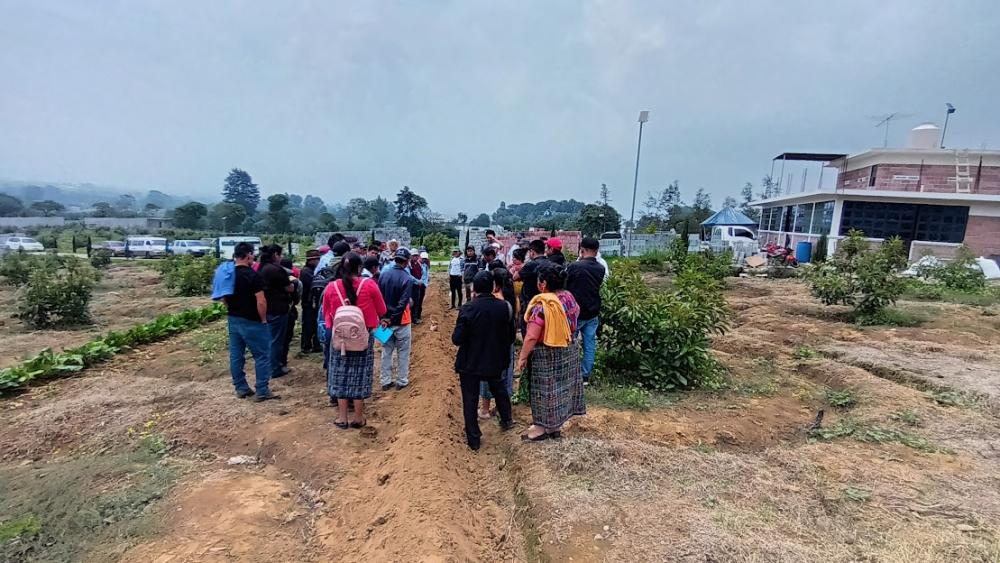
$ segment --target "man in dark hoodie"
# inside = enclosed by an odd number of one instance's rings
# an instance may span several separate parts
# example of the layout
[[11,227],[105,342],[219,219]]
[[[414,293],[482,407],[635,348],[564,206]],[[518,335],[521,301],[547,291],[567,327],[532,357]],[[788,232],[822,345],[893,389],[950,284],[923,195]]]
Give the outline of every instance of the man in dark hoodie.
[[560,265],[565,265],[566,260],[562,252],[562,244],[561,239],[554,237],[546,240],[545,243],[545,253],[549,260],[554,263]]
[[462,395],[465,430],[468,445],[473,451],[480,448],[481,432],[478,421],[477,407],[479,398],[480,382],[485,380],[496,401],[502,429],[507,430],[513,427],[511,401],[503,377],[509,366],[511,358],[511,346],[515,338],[514,310],[507,301],[495,298],[492,293],[494,288],[494,275],[483,270],[474,277],[473,286],[476,294],[473,300],[465,304],[460,311],[452,336],[453,344],[459,347],[455,362],[455,370],[459,375]]

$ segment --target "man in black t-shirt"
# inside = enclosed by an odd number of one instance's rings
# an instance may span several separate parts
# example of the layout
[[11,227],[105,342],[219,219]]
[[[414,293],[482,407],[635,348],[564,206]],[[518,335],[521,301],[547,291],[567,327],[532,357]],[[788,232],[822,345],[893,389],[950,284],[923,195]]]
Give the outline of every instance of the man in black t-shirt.
[[525,263],[519,272],[519,279],[523,282],[520,303],[521,310],[518,316],[523,334],[525,326],[523,319],[523,314],[531,300],[534,296],[538,294],[537,282],[539,269],[544,265],[548,264],[549,261],[545,254],[545,243],[540,239],[534,239],[529,244],[528,253],[529,261]]
[[599,240],[588,237],[582,240],[579,252],[579,260],[568,265],[567,272],[566,289],[573,295],[579,307],[577,331],[573,339],[580,339],[582,347],[581,368],[584,383],[588,382],[594,365],[596,352],[596,334],[600,323],[599,318],[602,302],[600,292],[606,273],[604,266],[597,262],[596,257],[599,250]]
[[282,255],[282,249],[280,245],[271,244],[262,248],[258,274],[262,279],[267,305],[267,321],[270,333],[271,378],[278,378],[288,373],[288,368],[282,365],[283,350],[285,343],[285,333],[287,329],[287,318],[291,304],[294,287],[286,270],[279,265]]
[[[269,391],[269,382],[272,370],[270,352],[270,335],[267,316],[267,306],[262,278],[250,266],[253,262],[253,246],[248,243],[239,243],[234,249],[235,274],[233,294],[224,297],[228,312],[228,326],[231,376],[238,397],[243,398],[253,395],[257,401],[279,398]],[[246,381],[245,364],[245,353],[248,347],[254,360],[255,366],[255,389],[251,389]]]

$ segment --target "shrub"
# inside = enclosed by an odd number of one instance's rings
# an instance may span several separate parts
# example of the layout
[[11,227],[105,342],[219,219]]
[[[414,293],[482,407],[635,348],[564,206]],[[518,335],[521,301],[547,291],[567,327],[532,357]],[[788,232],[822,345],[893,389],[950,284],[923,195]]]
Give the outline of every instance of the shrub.
[[98,249],[92,251],[89,259],[92,266],[98,269],[106,269],[112,264],[112,251],[105,249]]
[[660,270],[668,260],[668,252],[656,248],[647,250],[641,255],[638,258],[638,263],[643,269],[650,270]]
[[665,261],[672,271],[677,272],[682,269],[688,258],[688,242],[687,229],[685,228],[683,233],[679,234],[672,239],[665,254]]
[[3,277],[4,284],[16,287],[23,286],[28,282],[32,269],[36,262],[35,258],[22,252],[10,252],[3,256],[2,260],[0,260],[0,277]]
[[93,289],[99,276],[90,265],[81,260],[73,258],[66,261],[63,267],[37,267],[33,269],[19,301],[18,310],[18,317],[31,326],[38,328],[48,328],[84,324],[90,321],[89,305]]
[[821,235],[816,244],[812,258],[813,263],[821,263],[826,262],[828,250],[828,238],[826,234]]
[[852,305],[857,319],[863,322],[865,318],[874,316],[897,300],[906,287],[905,282],[898,274],[906,264],[905,252],[902,241],[898,238],[891,239],[875,249],[871,249],[862,232],[852,229],[847,238],[843,239],[834,257],[827,262],[816,266],[807,274],[813,295],[827,305],[839,304]]
[[932,269],[930,273],[931,277],[941,282],[946,288],[971,293],[982,291],[986,286],[985,276],[977,264],[975,256],[966,245],[962,244],[957,250],[954,259],[940,267]]
[[733,253],[731,249],[727,249],[721,253],[716,253],[710,250],[706,250],[698,253],[691,253],[687,254],[680,270],[689,269],[693,269],[702,271],[715,280],[722,280],[733,275],[734,271],[733,262]]
[[210,292],[215,270],[220,261],[212,256],[198,257],[187,255],[175,256],[168,256],[157,268],[163,274],[165,285],[180,295],[187,296],[193,296],[202,295]]
[[601,378],[625,385],[661,391],[696,386],[718,386],[721,367],[709,353],[709,336],[713,333],[722,334],[727,327],[729,314],[719,282],[700,270],[688,268],[678,274],[672,292],[654,291],[643,283],[637,267],[623,263],[603,287],[602,321],[603,335],[600,341]]

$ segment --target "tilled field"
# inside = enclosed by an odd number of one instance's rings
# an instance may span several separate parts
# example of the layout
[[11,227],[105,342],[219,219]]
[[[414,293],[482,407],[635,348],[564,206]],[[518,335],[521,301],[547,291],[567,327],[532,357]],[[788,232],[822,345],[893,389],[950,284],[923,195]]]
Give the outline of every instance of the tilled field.
[[[0,523],[31,513],[40,529],[38,545],[6,544],[0,554],[16,560],[171,561],[996,561],[1000,555],[1000,422],[997,411],[1000,317],[984,315],[980,308],[938,304],[902,304],[927,310],[933,320],[918,329],[859,328],[839,321],[836,309],[821,307],[793,280],[729,280],[728,299],[736,313],[735,328],[713,345],[730,372],[731,387],[721,392],[693,392],[667,398],[645,413],[595,406],[568,426],[564,440],[527,445],[487,423],[481,452],[465,449],[450,334],[455,314],[445,311],[446,289],[438,278],[427,296],[425,322],[415,329],[411,387],[404,391],[376,392],[369,407],[369,429],[344,431],[334,428],[317,357],[294,359],[294,372],[273,385],[283,400],[259,404],[234,399],[228,375],[223,322],[146,348],[69,379],[54,381],[0,402]],[[530,417],[523,406],[515,414],[526,425]]]

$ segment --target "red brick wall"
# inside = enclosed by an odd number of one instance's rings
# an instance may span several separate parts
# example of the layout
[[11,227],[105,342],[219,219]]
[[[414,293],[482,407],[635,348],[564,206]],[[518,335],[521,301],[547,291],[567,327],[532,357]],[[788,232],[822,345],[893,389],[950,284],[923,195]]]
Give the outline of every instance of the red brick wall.
[[[956,169],[952,165],[925,165],[922,170],[919,164],[880,164],[877,169],[875,186],[869,188],[870,167],[849,171],[840,175],[837,182],[837,189],[873,189],[891,191],[906,191],[919,192],[922,183],[924,192],[954,193],[957,187],[954,180]],[[978,190],[975,181],[978,171],[976,162],[971,162],[970,173],[974,183],[970,186],[972,193],[1000,195],[1000,167],[984,167],[979,175]],[[919,177],[921,181],[896,179],[895,176]]]
[[964,241],[977,256],[983,256],[1000,255],[1000,217],[969,216],[965,239]]

